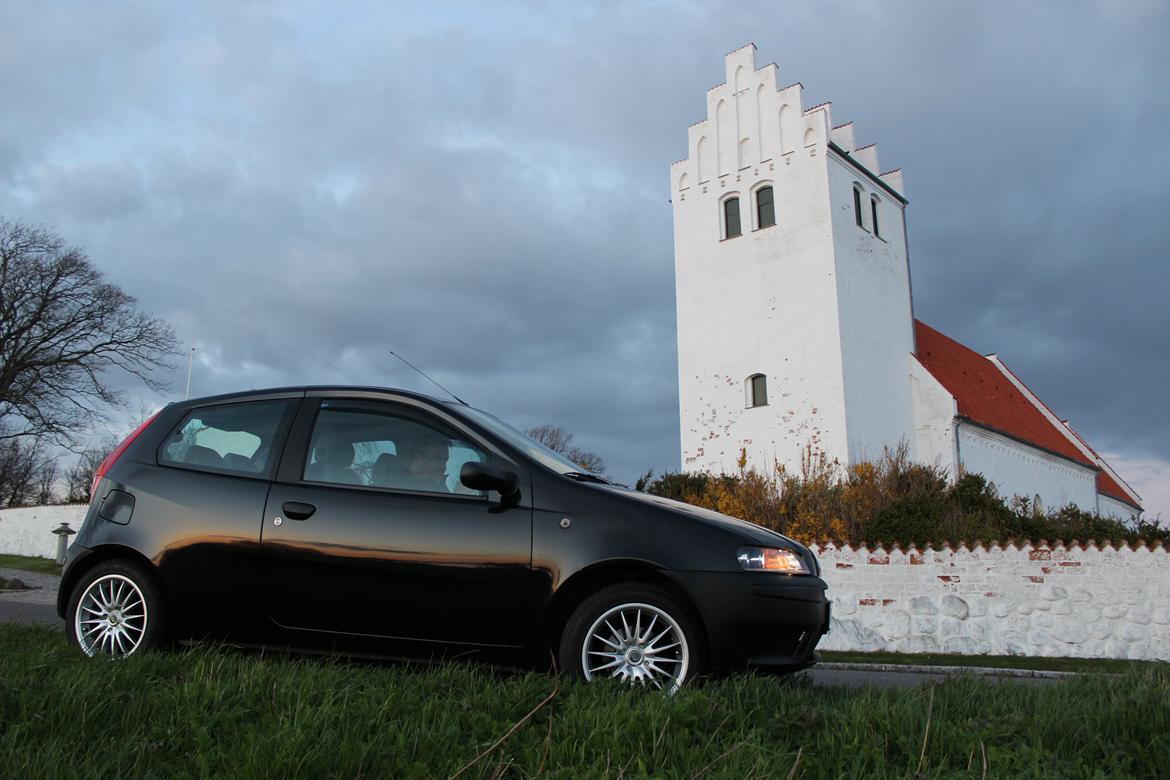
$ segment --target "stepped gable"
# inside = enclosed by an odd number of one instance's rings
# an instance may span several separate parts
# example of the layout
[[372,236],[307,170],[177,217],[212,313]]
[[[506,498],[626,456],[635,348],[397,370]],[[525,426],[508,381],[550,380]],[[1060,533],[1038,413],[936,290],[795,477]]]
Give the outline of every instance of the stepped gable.
[[1129,495],[1109,474],[1090,459],[1029,400],[991,360],[941,333],[920,321],[915,320],[916,355],[918,360],[944,387],[955,398],[958,415],[979,425],[1091,468],[1095,471],[1098,492],[1140,509]]

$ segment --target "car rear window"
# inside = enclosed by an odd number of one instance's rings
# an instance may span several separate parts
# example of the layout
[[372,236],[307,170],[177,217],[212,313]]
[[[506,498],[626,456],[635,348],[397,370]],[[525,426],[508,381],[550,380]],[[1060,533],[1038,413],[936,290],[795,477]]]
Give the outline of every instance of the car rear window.
[[268,476],[275,460],[272,456],[278,439],[295,407],[296,399],[245,402],[196,408],[187,414],[161,446],[158,454],[159,462],[166,465],[254,476]]

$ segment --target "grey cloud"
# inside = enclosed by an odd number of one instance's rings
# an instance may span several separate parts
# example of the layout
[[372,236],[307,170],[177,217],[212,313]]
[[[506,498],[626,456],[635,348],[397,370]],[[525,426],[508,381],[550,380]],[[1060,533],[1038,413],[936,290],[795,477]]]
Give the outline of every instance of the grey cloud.
[[[1057,410],[1102,448],[1170,458],[1170,422],[1158,419],[1167,380],[1166,248],[1167,147],[1154,142],[1170,113],[1165,10],[1138,6],[850,4],[811,7],[743,2],[675,8],[628,3],[520,5],[496,10],[487,24],[477,3],[462,8],[470,19],[408,16],[379,5],[325,13],[262,3],[90,10],[87,4],[0,11],[21,35],[0,63],[23,87],[0,123],[0,213],[52,224],[199,349],[193,390],[199,394],[294,382],[357,382],[434,389],[387,355],[396,348],[462,396],[521,425],[564,424],[628,481],[647,468],[678,467],[669,163],[686,154],[686,127],[705,115],[704,89],[722,80],[722,54],[755,39],[761,63],[776,58],[784,81],[803,81],[811,103],[833,99],[835,122],[856,121],[859,139],[878,142],[883,166],[906,169],[917,313],[932,325],[982,351],[996,351]],[[99,44],[84,34],[87,26],[106,35]]]

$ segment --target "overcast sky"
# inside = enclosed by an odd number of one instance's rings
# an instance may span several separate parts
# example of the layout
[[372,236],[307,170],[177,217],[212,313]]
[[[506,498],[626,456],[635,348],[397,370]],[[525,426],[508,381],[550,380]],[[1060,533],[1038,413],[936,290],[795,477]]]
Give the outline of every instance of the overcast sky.
[[[855,121],[858,144],[878,143],[882,167],[905,172],[916,315],[979,352],[994,352],[1136,484],[1151,512],[1170,517],[1170,217],[1170,5],[1161,2],[603,3],[246,3],[204,3],[1,3],[0,215],[53,227],[197,350],[192,395],[302,382],[362,383],[434,390],[387,354],[398,350],[467,400],[522,427],[545,422],[566,426],[622,480],[679,466],[669,163],[686,155],[686,127],[705,117],[705,90],[723,79],[723,54],[755,41],[759,64],[778,62],[782,83],[803,82],[807,106],[832,99],[834,122]],[[173,378],[181,398],[186,365]]]

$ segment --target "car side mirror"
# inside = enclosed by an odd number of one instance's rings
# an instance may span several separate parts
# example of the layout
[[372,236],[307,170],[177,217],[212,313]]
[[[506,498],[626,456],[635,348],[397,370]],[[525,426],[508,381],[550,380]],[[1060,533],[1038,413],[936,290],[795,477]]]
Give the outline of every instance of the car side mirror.
[[514,472],[506,471],[481,462],[466,462],[460,470],[460,482],[465,486],[474,490],[496,490],[504,500],[519,496],[519,478]]

